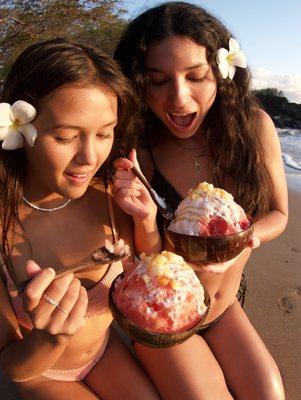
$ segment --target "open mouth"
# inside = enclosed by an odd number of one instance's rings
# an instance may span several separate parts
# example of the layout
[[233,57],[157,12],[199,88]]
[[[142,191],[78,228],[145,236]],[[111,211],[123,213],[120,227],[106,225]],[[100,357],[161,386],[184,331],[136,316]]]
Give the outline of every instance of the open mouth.
[[172,113],[171,112],[167,114],[169,119],[176,127],[181,128],[187,128],[191,126],[197,114],[197,112],[184,114]]

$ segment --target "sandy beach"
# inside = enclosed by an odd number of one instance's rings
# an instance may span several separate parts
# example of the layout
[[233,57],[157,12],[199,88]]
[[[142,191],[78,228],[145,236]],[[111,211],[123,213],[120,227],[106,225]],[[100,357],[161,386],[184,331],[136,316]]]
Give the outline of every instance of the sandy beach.
[[[245,310],[254,325],[275,359],[280,369],[285,385],[287,400],[301,400],[301,315],[301,241],[300,237],[301,229],[301,193],[290,190],[289,195],[290,214],[288,225],[285,232],[279,237],[271,242],[263,245],[254,251],[245,269],[247,280],[247,291],[245,303]],[[2,378],[0,373],[0,400],[17,400],[18,398],[12,391],[11,384]]]
[[245,310],[250,319],[279,366],[285,386],[287,400],[301,400],[301,291],[301,241],[300,237],[301,229],[301,193],[289,190],[289,202],[290,212],[288,225],[285,232],[279,237],[254,251],[248,264],[245,269],[248,289],[245,302]]

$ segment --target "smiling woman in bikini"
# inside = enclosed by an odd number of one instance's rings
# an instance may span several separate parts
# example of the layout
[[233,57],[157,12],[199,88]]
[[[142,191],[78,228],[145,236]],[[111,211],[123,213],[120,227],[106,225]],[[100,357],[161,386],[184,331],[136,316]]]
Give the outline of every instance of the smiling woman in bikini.
[[[132,225],[126,214],[112,202],[110,191],[111,161],[117,145],[127,151],[133,121],[125,115],[134,115],[136,106],[130,87],[113,61],[98,50],[60,39],[34,44],[23,52],[13,65],[5,83],[0,108],[0,156],[1,268],[3,278],[0,282],[0,366],[15,383],[24,399],[57,400],[76,398],[83,400],[102,399],[159,399],[149,379],[114,332],[109,330],[112,319],[108,306],[108,290],[112,281],[123,269],[120,261],[89,270],[56,277],[56,270],[80,261],[104,244],[106,239],[116,242],[118,233],[133,247]],[[145,237],[146,230],[155,226],[156,208],[144,188],[138,185],[130,194],[130,199],[122,198],[122,208],[127,212],[129,207],[135,218],[135,237]],[[155,229],[149,241],[136,242],[138,251],[155,251],[161,248],[159,236]],[[13,284],[25,280],[32,277],[22,294],[13,289]]]

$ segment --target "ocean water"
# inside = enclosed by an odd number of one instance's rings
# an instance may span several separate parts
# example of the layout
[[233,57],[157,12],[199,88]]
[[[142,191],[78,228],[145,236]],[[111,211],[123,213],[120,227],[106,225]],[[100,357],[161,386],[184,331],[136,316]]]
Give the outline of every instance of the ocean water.
[[285,167],[286,174],[289,187],[294,190],[301,192],[301,129],[277,128],[277,130],[281,146],[283,160]]

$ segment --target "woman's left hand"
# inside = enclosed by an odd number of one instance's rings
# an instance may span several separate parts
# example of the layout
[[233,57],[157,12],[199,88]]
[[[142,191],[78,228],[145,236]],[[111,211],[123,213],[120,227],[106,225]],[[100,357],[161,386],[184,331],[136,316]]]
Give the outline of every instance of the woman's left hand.
[[114,197],[114,200],[120,208],[128,214],[133,216],[134,220],[143,220],[149,217],[155,219],[157,208],[150,196],[148,191],[136,176],[130,171],[133,165],[140,170],[136,155],[136,151],[132,149],[128,157],[131,159],[119,158],[114,161],[115,172],[114,177],[114,181],[112,189],[112,193]]
[[[227,271],[231,266],[235,265],[240,256],[241,256],[242,252],[239,255],[232,259],[228,261],[217,263],[212,263],[203,265],[199,265],[191,263],[189,263],[194,270],[197,271],[202,272],[206,272],[218,274],[221,274]],[[259,247],[260,245],[260,238],[257,236],[253,235],[250,240],[247,247],[251,248],[252,250]]]

